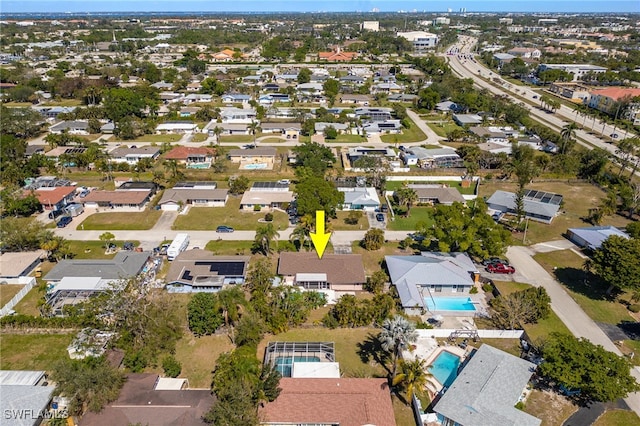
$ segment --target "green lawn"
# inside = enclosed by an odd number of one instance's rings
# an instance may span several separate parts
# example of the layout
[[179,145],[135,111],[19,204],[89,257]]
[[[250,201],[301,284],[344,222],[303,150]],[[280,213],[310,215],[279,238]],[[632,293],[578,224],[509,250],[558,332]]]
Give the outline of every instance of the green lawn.
[[[546,338],[551,332],[557,332],[571,334],[569,330],[555,313],[556,312],[551,311],[549,317],[540,321],[536,324],[525,324],[524,329],[529,337],[534,343]],[[529,284],[504,281],[494,281],[494,284],[498,290],[503,295],[505,295],[531,287]]]
[[[192,207],[186,215],[179,215],[173,225],[173,229],[180,230],[214,230],[217,226],[222,225],[230,226],[237,230],[255,230],[260,224],[259,219],[264,219],[266,212],[255,213],[240,210],[240,204],[241,198],[237,197],[230,197],[225,207]],[[287,228],[288,224],[288,217],[286,213],[279,211],[274,211],[273,225],[279,230],[283,230]]]
[[334,142],[345,142],[358,143],[363,142],[361,143],[367,142],[367,138],[364,137],[359,135],[347,134],[338,134],[336,138],[334,139],[326,139],[325,137],[325,142],[331,143]]
[[634,357],[630,359],[633,365],[640,366],[640,340],[623,340],[623,344],[620,348],[621,352],[626,355],[631,355],[632,352]]
[[632,411],[620,410],[609,410],[603,414],[594,422],[592,426],[640,426],[640,418],[636,413]]
[[462,187],[461,182],[457,181],[449,181],[427,182],[421,182],[387,181],[385,185],[385,190],[392,191],[401,188],[405,183],[410,184],[420,184],[424,185],[429,184],[443,184],[456,189],[463,195],[473,195],[475,192],[476,184],[474,183],[468,187]]
[[286,341],[290,342],[297,341],[303,342],[308,341],[320,341],[335,342],[336,360],[340,365],[341,373],[342,377],[386,377],[387,373],[383,367],[371,359],[365,361],[359,354],[359,345],[363,343],[379,333],[379,329],[367,328],[346,329],[308,328],[298,328],[276,335],[269,335],[259,344],[257,355],[261,361],[264,357],[264,352],[268,342],[277,341]]
[[381,140],[386,143],[390,143],[399,144],[413,142],[419,142],[425,140],[427,137],[417,125],[408,117],[406,119],[411,122],[410,128],[403,128],[401,134],[386,134],[381,136]]
[[[220,142],[236,142],[249,143],[253,143],[254,139],[253,135],[221,135],[220,138]],[[259,134],[256,134],[256,138],[260,136]]]
[[[583,220],[588,214],[589,208],[599,205],[605,194],[601,189],[593,185],[585,183],[567,182],[535,182],[527,186],[527,189],[536,189],[563,195],[563,203],[560,214],[554,218],[550,225],[529,220],[526,237],[528,245],[558,239],[562,239],[568,228],[592,226]],[[479,187],[479,197],[489,197],[497,190],[516,192],[516,184],[511,182],[485,181]],[[620,215],[604,217],[602,225],[611,225],[624,228],[629,221]],[[523,237],[522,233],[514,234],[514,238],[522,241]]]
[[210,251],[217,255],[250,255],[251,253],[252,241],[242,241],[220,240],[213,240],[206,243],[205,249]]
[[66,348],[74,338],[74,334],[10,334],[4,333],[0,341],[0,351],[2,355],[0,358],[0,369],[5,370],[49,370],[54,362],[60,359],[68,356]]
[[111,211],[96,213],[88,217],[75,229],[79,230],[147,230],[152,228],[163,213],[159,210],[154,210],[148,209],[141,212],[115,212]]
[[334,231],[335,230],[358,230],[363,229],[365,230],[369,228],[368,220],[366,215],[363,211],[361,216],[356,224],[348,224],[345,220],[349,217],[349,212],[345,211],[337,211],[337,219],[330,219],[329,221]]
[[385,243],[381,249],[373,251],[369,251],[361,247],[358,241],[352,243],[352,252],[355,254],[359,254],[362,256],[364,268],[367,275],[370,275],[381,269],[381,263],[383,262],[386,255],[410,255],[414,253],[414,250],[410,249],[403,251],[398,247],[398,243],[393,241]]
[[177,142],[181,139],[183,135],[177,134],[148,134],[139,137],[130,141],[126,141],[129,143],[134,142],[154,142],[158,143],[169,142]]
[[19,284],[4,284],[0,286],[0,307],[2,307],[10,301],[24,286]]
[[602,322],[612,324],[618,324],[623,321],[635,321],[627,309],[620,301],[627,300],[631,297],[625,294],[611,295],[606,294],[607,286],[595,275],[586,273],[583,269],[584,260],[572,251],[566,250],[547,253],[540,253],[533,257],[539,263],[551,274],[563,284],[570,295],[581,307],[590,318],[597,322]]
[[195,143],[202,142],[206,141],[208,137],[207,134],[201,133],[197,133],[192,136],[191,141]]
[[[110,259],[114,257],[116,253],[105,254],[104,242],[100,241],[87,241],[69,240],[70,247],[75,259]],[[121,249],[125,241],[114,241],[111,242],[117,246]],[[139,241],[131,241],[135,246],[139,245]]]
[[416,230],[417,224],[421,222],[426,223],[427,227],[432,225],[433,221],[431,214],[432,208],[430,207],[412,207],[410,211],[410,216],[407,217],[395,215],[395,220],[388,222],[387,227],[390,230],[397,230],[399,231],[404,230],[409,231]]
[[177,343],[175,357],[182,365],[182,370],[180,377],[188,378],[190,388],[210,388],[212,379],[211,373],[214,369],[217,358],[223,353],[230,351],[234,348],[227,335],[217,335],[198,337],[194,337],[187,334]]
[[464,129],[456,124],[452,121],[443,121],[439,122],[427,122],[428,126],[439,136],[443,137],[447,137],[447,133],[448,133],[454,130],[459,130],[464,131]]

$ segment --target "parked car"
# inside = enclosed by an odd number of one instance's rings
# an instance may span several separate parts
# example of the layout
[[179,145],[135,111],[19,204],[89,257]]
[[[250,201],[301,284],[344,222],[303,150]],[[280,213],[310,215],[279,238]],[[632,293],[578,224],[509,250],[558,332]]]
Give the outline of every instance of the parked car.
[[124,251],[125,250],[129,250],[130,251],[134,249],[134,244],[130,242],[125,242],[123,246]]
[[485,259],[482,261],[482,265],[487,266],[490,264],[500,264],[507,265],[508,267],[509,263],[508,260],[499,258],[497,257],[492,257]]
[[502,264],[503,263],[492,263],[487,266],[487,271],[491,273],[511,274],[515,273],[515,269],[511,266]]
[[234,228],[227,226],[221,226],[223,225],[216,227],[216,232],[221,233],[230,233],[234,232]]
[[380,211],[384,213],[386,213],[388,210],[388,205],[386,204],[382,204],[380,208]]
[[379,213],[377,214],[376,215],[376,220],[379,222],[384,222],[385,220],[385,218],[384,214],[380,213]]
[[67,226],[68,224],[72,222],[72,218],[69,216],[62,216],[57,223],[57,227],[59,228],[63,228]]
[[614,139],[616,139],[620,136],[616,133],[612,133],[611,135],[610,133],[610,137]]
[[65,213],[64,210],[54,210],[49,213],[48,217],[53,220],[62,215]]
[[278,181],[279,184],[288,185],[290,184],[290,180],[288,179],[282,179]]

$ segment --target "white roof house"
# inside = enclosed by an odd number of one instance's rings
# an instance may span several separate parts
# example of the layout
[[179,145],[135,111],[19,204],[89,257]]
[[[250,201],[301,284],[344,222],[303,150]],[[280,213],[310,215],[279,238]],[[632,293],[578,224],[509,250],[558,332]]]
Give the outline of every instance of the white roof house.
[[628,239],[631,237],[626,233],[613,226],[593,226],[595,227],[573,228],[569,228],[567,232],[568,238],[577,245],[581,247],[589,248],[593,250],[600,248],[603,242],[611,236],[618,236],[622,238]]
[[168,122],[159,124],[156,128],[156,132],[188,133],[196,131],[198,127],[196,123],[190,122]]
[[434,410],[442,424],[456,424],[462,426],[537,426],[541,425],[541,420],[515,407],[536,368],[535,364],[507,353],[484,343],[474,354],[446,392],[434,406]]
[[[558,213],[560,208],[560,204],[562,201],[562,196],[557,194],[546,193],[542,191],[528,190],[523,199],[525,216],[533,220],[549,224]],[[503,212],[516,213],[516,194],[511,192],[497,190],[487,201],[487,205],[491,209]]]
[[374,210],[380,207],[380,201],[376,189],[372,187],[355,187],[351,188],[338,188],[339,191],[344,193],[344,202],[342,206],[342,210],[365,210],[369,211]]

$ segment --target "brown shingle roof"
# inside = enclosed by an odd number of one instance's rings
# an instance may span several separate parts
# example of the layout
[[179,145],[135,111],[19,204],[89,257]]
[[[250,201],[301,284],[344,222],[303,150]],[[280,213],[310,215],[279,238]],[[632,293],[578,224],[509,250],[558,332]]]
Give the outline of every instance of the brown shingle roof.
[[124,204],[138,205],[144,203],[151,194],[151,190],[145,191],[101,191],[97,190],[91,192],[83,199],[83,203],[101,203]]
[[311,423],[338,424],[342,426],[361,426],[369,424],[379,426],[392,426],[396,425],[387,379],[343,378],[339,379],[281,378],[279,386],[282,390],[278,398],[265,406],[259,412],[262,421],[267,423]]
[[[41,204],[44,205],[56,204],[76,191],[76,186],[64,186],[62,187],[57,187],[49,189],[39,189],[34,191],[35,195],[38,199]],[[29,194],[28,190],[25,195]]]
[[341,284],[361,284],[366,281],[362,259],[361,255],[355,254],[346,254],[342,255],[330,254],[326,254],[320,260],[315,252],[303,253],[305,252],[281,252],[278,267],[278,274],[292,276],[298,273],[326,273],[328,282],[332,285]]

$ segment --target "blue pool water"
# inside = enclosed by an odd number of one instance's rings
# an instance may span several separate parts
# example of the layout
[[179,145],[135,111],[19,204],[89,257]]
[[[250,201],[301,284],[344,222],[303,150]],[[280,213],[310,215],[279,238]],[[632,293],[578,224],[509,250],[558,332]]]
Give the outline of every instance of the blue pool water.
[[291,377],[292,373],[293,362],[320,362],[320,358],[315,356],[297,356],[293,357],[289,356],[285,356],[276,358],[275,365],[275,369],[280,372],[283,377]]
[[[434,297],[433,300],[430,296],[425,298],[425,303],[429,311],[474,311],[476,310],[471,298],[465,297]],[[435,305],[433,304],[435,299]]]
[[187,164],[187,168],[196,169],[207,169],[211,167],[210,163],[192,163],[188,165]]
[[246,164],[244,167],[244,169],[249,170],[266,169],[267,168],[267,164],[265,163],[252,163],[250,164]]
[[447,351],[442,351],[435,359],[428,368],[429,372],[444,386],[449,387],[453,382],[457,376],[457,372],[460,364],[460,357]]

